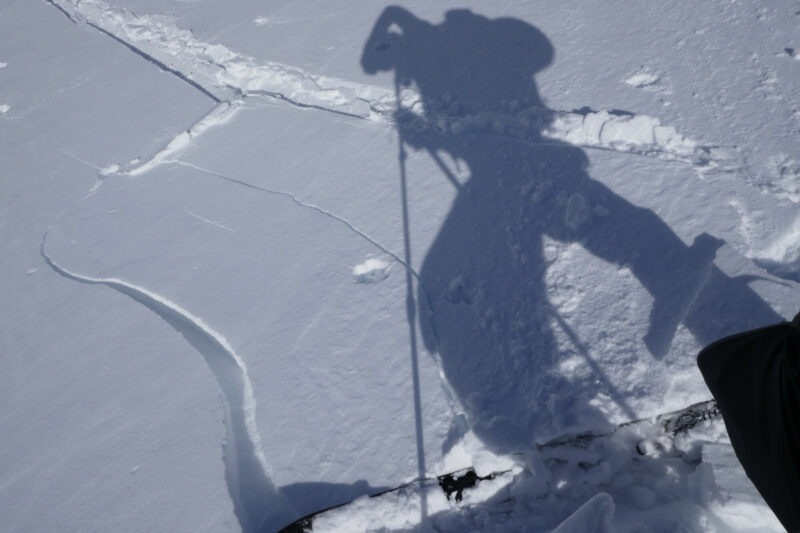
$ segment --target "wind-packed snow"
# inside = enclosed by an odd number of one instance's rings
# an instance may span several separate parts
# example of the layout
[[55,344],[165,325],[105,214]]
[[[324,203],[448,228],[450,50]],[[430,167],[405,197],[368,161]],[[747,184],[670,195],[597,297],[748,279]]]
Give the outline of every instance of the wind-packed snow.
[[[800,9],[795,2],[589,3],[407,1],[399,8],[364,0],[328,2],[190,0],[8,0],[0,6],[0,224],[3,252],[0,256],[0,401],[0,529],[11,531],[274,531],[308,514],[354,500],[316,520],[313,531],[781,531],[779,524],[737,464],[721,420],[710,420],[675,439],[630,428],[580,448],[543,446],[553,439],[678,409],[710,397],[694,362],[699,349],[725,335],[791,318],[800,306]],[[488,479],[456,503],[430,479],[470,466]],[[370,495],[409,484],[379,499]]]

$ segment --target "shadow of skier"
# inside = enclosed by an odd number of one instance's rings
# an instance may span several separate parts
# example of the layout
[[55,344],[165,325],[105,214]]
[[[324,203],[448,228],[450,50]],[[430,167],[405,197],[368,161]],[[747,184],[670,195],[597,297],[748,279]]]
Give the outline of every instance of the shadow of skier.
[[[427,350],[438,352],[448,382],[467,411],[473,431],[495,451],[528,449],[547,413],[579,412],[582,419],[604,420],[602,415],[585,405],[564,406],[563,394],[577,386],[610,396],[631,419],[636,416],[549,302],[544,281],[547,265],[543,253],[543,237],[578,244],[605,261],[627,267],[654,299],[645,340],[651,355],[659,359],[666,354],[681,321],[703,345],[730,333],[780,321],[780,317],[740,279],[728,277],[712,264],[722,241],[703,233],[688,247],[653,211],[635,206],[587,175],[588,158],[580,148],[542,136],[555,114],[539,98],[533,76],[552,62],[553,49],[548,39],[532,25],[512,18],[489,19],[466,10],[451,10],[438,26],[419,19],[405,9],[392,6],[381,13],[363,50],[361,65],[366,73],[394,70],[398,88],[414,86],[422,99],[414,111],[399,107],[395,114],[396,126],[405,145],[430,153],[459,192],[420,269],[421,286],[418,299],[423,339]],[[566,332],[592,367],[592,376],[578,385],[555,372],[563,355],[554,338],[554,326]],[[471,178],[461,185],[437,156],[442,152],[467,165]],[[494,125],[511,120],[519,130],[515,136],[497,134]],[[426,301],[430,302],[435,328],[430,326]]]

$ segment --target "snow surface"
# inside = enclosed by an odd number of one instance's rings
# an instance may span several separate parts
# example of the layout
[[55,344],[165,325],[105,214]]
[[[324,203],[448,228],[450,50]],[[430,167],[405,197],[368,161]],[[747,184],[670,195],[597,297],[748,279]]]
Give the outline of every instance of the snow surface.
[[[637,436],[620,437],[591,449],[544,452],[536,446],[564,433],[592,430],[678,408],[709,397],[693,358],[702,346],[727,334],[792,317],[800,301],[800,32],[796,2],[627,3],[405,2],[401,9],[363,0],[327,2],[188,0],[6,0],[0,8],[0,229],[3,235],[0,329],[0,466],[0,528],[10,531],[273,531],[308,513],[362,497],[330,518],[330,530],[552,531],[662,531],[780,531],[780,527],[740,469],[720,421],[711,422],[674,444],[662,443],[641,459],[629,452]],[[364,495],[471,465],[480,472],[511,471],[458,505],[434,488],[374,509]]]

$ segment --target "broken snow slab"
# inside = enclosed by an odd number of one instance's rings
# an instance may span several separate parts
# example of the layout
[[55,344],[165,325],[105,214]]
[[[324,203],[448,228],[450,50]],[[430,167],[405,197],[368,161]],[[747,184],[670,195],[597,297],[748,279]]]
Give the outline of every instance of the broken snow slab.
[[[142,304],[173,326],[198,350],[197,359],[205,359],[217,379],[234,427],[227,430],[248,445],[271,482],[289,492],[298,516],[418,474],[417,447],[422,447],[431,466],[439,460],[452,415],[432,359],[423,353],[419,358],[423,435],[416,435],[413,382],[405,304],[405,275],[390,276],[368,285],[353,280],[353,268],[382,251],[339,219],[287,196],[254,189],[182,165],[167,165],[138,177],[113,177],[63,217],[47,237],[43,250],[54,269],[77,281],[106,286]],[[394,264],[395,271],[403,272],[403,264]]]
[[8,0],[0,5],[0,60],[7,65],[0,70],[0,104],[10,107],[0,118],[0,199],[0,232],[2,239],[0,298],[5,304],[0,317],[0,351],[2,355],[0,449],[4,471],[0,499],[3,529],[36,531],[75,530],[139,531],[168,530],[237,530],[237,525],[227,490],[220,450],[222,409],[207,369],[190,363],[185,346],[157,316],[119,294],[65,280],[46,266],[38,252],[42,234],[66,207],[86,195],[100,169],[149,154],[213,106],[211,99],[104,35],[76,25],[48,3]]
[[[461,217],[457,209],[472,178],[470,165],[443,152],[430,153],[405,147],[408,154],[402,169],[397,158],[398,140],[391,126],[319,110],[300,109],[264,100],[245,106],[222,126],[210,129],[174,158],[181,164],[226,181],[245,184],[256,191],[291,194],[292,199],[347,221],[353,230],[380,245],[381,251],[403,256],[401,169],[406,172],[411,256],[427,287],[442,285],[442,296],[430,298],[440,340],[450,336],[453,345],[478,352],[464,340],[480,328],[499,322],[487,304],[491,278],[505,279],[506,286],[493,285],[492,292],[514,291],[534,283],[541,267],[547,295],[535,295],[539,302],[547,301],[561,318],[546,319],[543,328],[555,332],[554,345],[512,344],[507,340],[537,321],[521,319],[536,315],[536,301],[528,301],[506,337],[496,343],[518,353],[547,353],[547,357],[516,357],[515,363],[482,370],[477,357],[443,356],[444,372],[460,401],[487,423],[486,433],[501,433],[522,423],[537,438],[601,422],[617,422],[682,406],[675,402],[704,400],[706,392],[693,358],[704,343],[754,324],[744,313],[721,315],[714,328],[697,326],[701,311],[696,311],[692,329],[679,326],[665,358],[653,358],[646,343],[653,297],[629,264],[643,255],[654,273],[674,254],[686,253],[692,264],[663,271],[659,297],[673,303],[678,313],[688,313],[697,292],[709,278],[717,281],[715,288],[704,293],[699,308],[720,308],[734,276],[764,276],[767,281],[754,280],[753,292],[741,284],[730,298],[765,299],[779,312],[774,314],[762,303],[757,325],[791,315],[794,293],[744,257],[739,229],[729,218],[736,216],[719,184],[701,181],[690,165],[606,151],[584,151],[592,159],[587,177],[610,188],[615,195],[563,190],[558,175],[520,179],[516,190],[514,178],[531,169],[495,155],[519,151],[516,159],[527,157],[529,146],[465,135],[476,151],[487,150],[487,163],[480,177],[499,186],[491,201],[476,202],[473,210]],[[536,264],[537,248],[511,242],[517,231],[520,239],[534,234],[548,207],[537,199],[551,193],[564,205],[564,225],[578,228],[620,217],[624,218],[603,246],[621,256],[636,248],[621,265],[597,256],[581,241],[568,243],[542,236],[544,266]],[[438,253],[446,254],[455,271],[467,269],[467,260],[486,264],[481,276],[424,274],[425,266]],[[497,238],[512,248],[508,255],[482,248],[482,235],[505,219],[508,226]],[[468,243],[448,253],[442,232],[449,222]],[[446,320],[475,314],[475,328],[453,333]],[[509,211],[502,202],[518,196],[528,199],[525,217]],[[547,164],[553,153],[541,150],[531,165]],[[601,414],[593,419],[584,418],[586,404],[597,406]],[[509,425],[502,419],[516,411]],[[402,272],[394,267],[389,280]]]
[[[41,154],[51,150],[62,158],[75,160],[87,167],[87,176],[139,158],[146,158],[215,105],[212,98],[101,32],[71,23],[67,17],[48,4],[38,5],[33,9],[22,2],[4,6],[2,18],[10,23],[3,33],[4,61],[10,64],[3,71],[3,104],[10,106],[4,118],[9,120],[7,131],[14,130],[14,140],[26,151],[37,150]],[[32,36],[29,30],[32,26],[41,29]],[[42,40],[42,32],[47,33],[51,38]]]
[[[197,269],[209,272],[205,285],[225,275],[215,263],[226,256],[250,265],[252,285],[263,288],[263,298],[285,303],[298,314],[281,316],[294,326],[279,326],[279,332],[292,331],[317,304],[287,291],[289,286],[308,287],[304,275],[323,288],[332,274],[313,274],[318,269],[333,272],[362,289],[405,291],[402,173],[406,175],[412,279],[422,280],[424,290],[417,293],[422,333],[429,318],[434,325],[425,337],[427,351],[438,351],[447,388],[452,388],[480,436],[496,449],[517,450],[565,432],[603,426],[682,406],[675,402],[704,400],[706,392],[693,358],[702,345],[727,334],[775,321],[786,315],[792,293],[773,291],[767,302],[747,285],[747,276],[767,275],[731,247],[720,249],[737,228],[722,227],[713,214],[730,207],[715,195],[719,186],[700,181],[689,166],[614,153],[595,157],[590,176],[579,176],[578,188],[534,176],[515,184],[526,168],[518,162],[532,154],[540,158],[531,163],[559,164],[552,151],[499,138],[476,137],[475,146],[491,163],[496,154],[518,151],[521,156],[480,167],[486,183],[502,184],[472,205],[462,189],[473,183],[469,165],[446,154],[410,150],[401,168],[398,158],[398,140],[391,126],[341,114],[261,100],[249,103],[140,174],[110,176],[107,183],[120,190],[144,180],[176,195],[191,182],[199,201],[204,189],[238,191],[231,197],[215,192],[211,210],[182,205],[182,217],[216,236],[202,243],[210,255],[193,259]],[[329,231],[334,231],[321,251],[332,247],[338,235],[359,244],[350,256],[337,249],[337,260],[317,259],[282,261]],[[281,252],[266,259],[251,244],[223,254],[211,249],[257,227]],[[574,231],[615,219],[611,233],[594,235],[595,243],[565,242],[548,237],[564,226]],[[394,275],[369,277],[378,283],[355,283],[354,272],[372,258],[392,262]],[[407,323],[396,295],[390,321],[397,354],[408,351]],[[257,197],[285,208],[231,212],[241,201],[254,202]],[[684,200],[701,198],[707,208],[695,217]],[[213,308],[220,293],[212,290],[198,309]],[[654,201],[653,189],[670,191],[670,202]],[[673,331],[656,314],[663,308],[672,317]],[[249,328],[250,322],[240,320],[226,328]],[[278,266],[275,270],[256,270],[262,262]],[[158,268],[173,269],[164,262],[147,276],[155,280]],[[102,185],[93,203],[109,194]],[[280,342],[294,347],[292,333]],[[780,287],[767,281],[758,290]],[[721,313],[724,307],[750,311]],[[611,185],[609,192],[591,179]],[[719,314],[720,320],[708,321],[709,314]],[[321,220],[319,229],[305,221]],[[552,188],[553,199],[541,202]],[[632,174],[650,179],[624,179]],[[563,225],[549,221],[563,216]],[[433,375],[441,369],[430,362]],[[507,321],[499,313],[514,313]]]
[[[172,157],[180,164],[193,168],[215,179],[236,182],[267,194],[282,194],[351,224],[351,230],[374,242],[377,251],[402,257],[404,253],[403,222],[403,200],[401,190],[401,171],[398,158],[399,142],[393,126],[317,109],[302,109],[269,99],[262,99],[245,105],[222,125],[210,129]],[[458,192],[429,155],[421,151],[408,150],[405,168],[411,253],[412,261],[418,266],[428,250],[441,222],[446,216]],[[439,160],[454,173],[469,173],[467,165],[442,153]]]

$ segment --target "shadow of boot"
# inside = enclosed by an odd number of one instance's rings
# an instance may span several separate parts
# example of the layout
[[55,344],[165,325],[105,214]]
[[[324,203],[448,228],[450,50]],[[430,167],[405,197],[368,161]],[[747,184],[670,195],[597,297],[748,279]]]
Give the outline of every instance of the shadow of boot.
[[683,320],[695,298],[709,278],[711,269],[717,250],[726,242],[704,233],[696,237],[681,267],[682,272],[670,272],[670,278],[674,280],[680,280],[680,285],[676,285],[671,291],[665,291],[661,293],[654,303],[650,315],[650,327],[644,338],[645,343],[652,355],[658,359],[664,357],[668,352],[679,323]]

